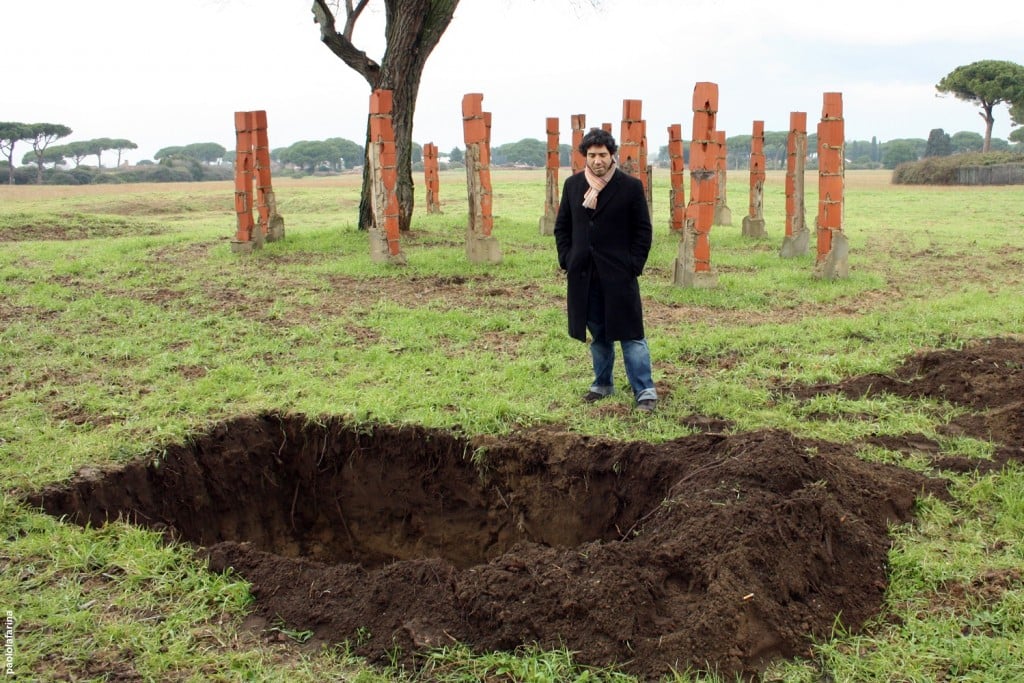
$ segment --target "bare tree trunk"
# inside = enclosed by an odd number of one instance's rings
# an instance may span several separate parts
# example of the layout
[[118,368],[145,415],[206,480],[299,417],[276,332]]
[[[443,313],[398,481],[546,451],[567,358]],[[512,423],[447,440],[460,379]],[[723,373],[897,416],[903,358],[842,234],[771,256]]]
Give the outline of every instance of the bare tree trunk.
[[[359,206],[359,217],[358,226],[360,230],[369,230],[373,225],[372,183],[373,179],[369,155],[371,147],[370,142],[370,129],[368,120],[365,136],[362,182],[362,188]],[[401,204],[400,206],[400,231],[401,229]],[[397,135],[396,137],[396,148],[397,146]]]
[[983,107],[983,112],[978,112],[985,122],[985,134],[984,136],[982,152],[985,153],[989,152],[991,148],[991,137],[994,121],[994,117],[992,112],[994,104],[986,104]]
[[404,68],[397,68],[395,73],[401,74],[401,79],[392,86],[394,93],[394,101],[393,124],[396,138],[397,166],[398,174],[396,188],[400,209],[399,225],[401,231],[409,231],[414,207],[414,189],[411,169],[413,122],[420,78],[425,64],[425,59],[420,59]]

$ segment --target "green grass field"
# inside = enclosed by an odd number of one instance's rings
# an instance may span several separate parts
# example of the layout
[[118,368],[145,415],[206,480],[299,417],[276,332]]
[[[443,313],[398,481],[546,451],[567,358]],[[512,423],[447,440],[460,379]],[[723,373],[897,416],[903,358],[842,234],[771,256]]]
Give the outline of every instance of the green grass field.
[[[421,186],[404,268],[372,263],[366,233],[357,230],[358,176],[279,180],[273,184],[288,237],[246,257],[231,253],[235,222],[232,184],[0,187],[0,586],[0,605],[13,635],[12,669],[24,680],[150,680],[358,681],[415,680],[415,675],[368,668],[343,647],[319,651],[300,646],[304,636],[281,625],[271,638],[243,627],[250,596],[244,580],[207,572],[187,547],[162,544],[158,534],[117,523],[95,530],[69,525],[21,505],[21,494],[67,478],[83,467],[108,468],[140,456],[158,458],[162,449],[227,418],[270,410],[367,422],[411,423],[475,434],[500,434],[544,424],[614,438],[659,442],[689,433],[683,418],[696,414],[728,420],[736,431],[772,427],[844,443],[868,434],[932,436],[951,454],[985,457],[991,444],[935,434],[957,409],[931,401],[897,398],[823,399],[809,408],[772,391],[782,386],[889,372],[916,350],[959,347],[973,339],[1024,334],[1024,191],[1019,187],[914,187],[890,185],[888,172],[848,172],[844,227],[850,239],[850,277],[832,282],[813,279],[814,255],[778,258],[784,227],[783,175],[770,172],[764,202],[769,239],[742,238],[739,226],[747,207],[746,172],[732,172],[728,189],[734,224],[712,230],[712,261],[719,278],[715,289],[682,289],[671,284],[678,239],[668,231],[668,172],[655,174],[655,245],[641,284],[660,404],[653,417],[637,416],[624,390],[598,408],[579,402],[590,381],[587,347],[568,338],[553,239],[538,234],[544,194],[544,171],[494,171],[495,233],[505,257],[499,265],[469,265],[464,255],[465,175],[454,170],[441,174],[442,215],[427,215]],[[917,524],[895,530],[885,611],[860,634],[837,633],[815,647],[817,660],[777,663],[764,677],[773,681],[1024,681],[1024,469],[984,476],[951,474],[953,501],[922,500]],[[437,653],[419,679],[453,681],[630,680],[614,672],[578,669],[565,651],[478,655],[458,649]],[[1017,572],[996,595],[950,597],[944,586],[981,580],[993,572]],[[807,218],[813,227],[818,185],[807,176]],[[876,449],[863,456],[890,460],[899,455]],[[807,410],[830,414],[830,419],[807,419]],[[905,466],[926,469],[928,462],[906,459]],[[706,680],[682,672],[676,680]]]

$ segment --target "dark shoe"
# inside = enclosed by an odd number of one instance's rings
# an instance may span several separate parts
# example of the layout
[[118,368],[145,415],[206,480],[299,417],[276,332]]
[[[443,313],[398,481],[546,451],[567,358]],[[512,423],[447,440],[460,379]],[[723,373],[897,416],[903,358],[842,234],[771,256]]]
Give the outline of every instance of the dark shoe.
[[650,413],[654,411],[657,403],[656,399],[643,399],[638,402],[636,408],[639,411]]
[[593,403],[607,397],[607,395],[598,393],[593,391],[587,391],[589,392],[583,396],[583,401],[587,403]]

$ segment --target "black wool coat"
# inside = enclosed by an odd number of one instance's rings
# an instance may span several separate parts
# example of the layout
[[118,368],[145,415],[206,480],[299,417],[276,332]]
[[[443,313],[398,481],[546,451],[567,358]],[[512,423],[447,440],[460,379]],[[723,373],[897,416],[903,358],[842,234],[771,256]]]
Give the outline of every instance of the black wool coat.
[[589,186],[583,171],[573,175],[565,180],[554,230],[559,266],[567,272],[567,307],[569,336],[586,341],[586,322],[588,298],[592,273],[599,277],[604,294],[606,337],[610,342],[645,338],[638,277],[643,271],[652,243],[652,228],[646,196],[640,180],[617,168],[610,181],[600,193],[594,211],[581,206]]

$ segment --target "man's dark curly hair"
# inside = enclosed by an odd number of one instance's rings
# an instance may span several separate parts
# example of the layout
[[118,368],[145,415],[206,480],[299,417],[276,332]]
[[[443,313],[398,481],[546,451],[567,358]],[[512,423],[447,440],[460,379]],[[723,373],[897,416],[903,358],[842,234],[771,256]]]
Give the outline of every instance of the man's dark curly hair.
[[617,150],[617,145],[614,137],[608,132],[600,128],[591,128],[584,136],[581,141],[579,147],[579,152],[585,156],[589,148],[593,146],[602,146],[606,147],[610,154],[615,154]]

